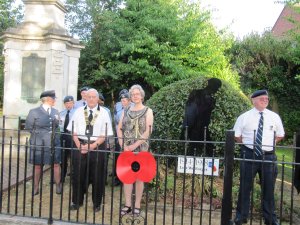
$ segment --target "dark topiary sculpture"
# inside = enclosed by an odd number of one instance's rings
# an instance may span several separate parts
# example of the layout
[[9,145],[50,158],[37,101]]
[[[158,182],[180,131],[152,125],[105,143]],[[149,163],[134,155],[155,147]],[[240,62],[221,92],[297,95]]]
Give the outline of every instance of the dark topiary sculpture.
[[[201,76],[200,77],[179,81],[161,89],[156,93],[147,101],[147,105],[153,109],[154,115],[154,128],[152,138],[157,139],[166,139],[179,140],[181,135],[186,102],[190,93],[194,90],[207,88],[209,78]],[[225,134],[226,130],[232,129],[236,118],[243,112],[247,110],[252,106],[249,100],[241,91],[236,89],[226,82],[222,80],[222,85],[214,96],[215,100],[215,107],[211,115],[211,121],[209,126],[210,134],[212,141],[225,141]],[[155,152],[160,152],[176,154],[184,154],[184,144],[172,141],[173,142],[152,141],[151,150]],[[219,154],[222,148],[221,144],[215,153]]]

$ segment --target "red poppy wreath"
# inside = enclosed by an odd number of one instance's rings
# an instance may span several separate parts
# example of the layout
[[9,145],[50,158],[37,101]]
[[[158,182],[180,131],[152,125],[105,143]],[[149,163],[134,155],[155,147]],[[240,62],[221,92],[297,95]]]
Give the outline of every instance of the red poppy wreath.
[[151,153],[149,152],[142,152],[136,153],[129,151],[125,151],[127,152],[122,152],[119,156],[117,161],[116,172],[119,179],[125,184],[131,184],[135,182],[136,180],[140,180],[144,182],[149,182],[155,177],[156,173],[156,163],[155,159]]

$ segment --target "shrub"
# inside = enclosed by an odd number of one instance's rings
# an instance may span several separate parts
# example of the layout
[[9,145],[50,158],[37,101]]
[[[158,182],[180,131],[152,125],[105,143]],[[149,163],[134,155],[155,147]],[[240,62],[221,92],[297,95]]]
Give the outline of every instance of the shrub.
[[[285,132],[284,144],[291,144],[293,143],[293,139],[294,133],[299,131],[300,117],[300,108],[296,101],[286,101],[285,104],[281,103],[279,105],[279,114],[282,120],[284,126]],[[282,142],[279,144],[283,144]]]
[[[184,115],[185,104],[191,91],[195,89],[202,89],[207,86],[208,77],[200,76],[198,77],[179,81],[162,88],[147,101],[148,106],[153,109],[154,115],[154,128],[152,138],[179,140],[180,137]],[[250,108],[250,100],[239,90],[238,90],[228,83],[222,80],[222,86],[215,95],[216,103],[215,109],[213,110],[209,127],[211,134],[212,141],[225,141],[225,131],[233,128],[236,118],[243,112]],[[173,141],[166,144],[161,141],[157,142],[153,141],[151,145],[152,151],[161,152],[159,151],[178,154],[182,154],[184,150],[183,146]],[[216,153],[220,153],[220,146]]]

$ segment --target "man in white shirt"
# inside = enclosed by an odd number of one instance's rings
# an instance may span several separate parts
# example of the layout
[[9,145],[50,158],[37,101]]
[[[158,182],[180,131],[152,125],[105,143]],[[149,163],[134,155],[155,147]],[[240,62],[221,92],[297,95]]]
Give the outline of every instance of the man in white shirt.
[[99,95],[96,89],[89,89],[87,92],[87,104],[85,107],[81,107],[76,110],[67,128],[71,132],[73,127],[73,136],[74,146],[78,149],[73,151],[72,158],[72,184],[73,190],[71,210],[76,210],[83,204],[84,194],[87,193],[88,184],[92,183],[92,198],[95,212],[99,211],[104,189],[105,181],[105,161],[106,153],[102,151],[106,149],[106,142],[107,137],[113,135],[111,120],[107,111],[102,107],[98,105]]
[[[258,162],[242,160],[240,164],[240,186],[236,217],[234,221],[236,225],[247,223],[249,213],[250,201],[250,194],[252,190],[254,178],[257,172],[261,180],[260,184],[262,191],[263,215],[266,225],[278,225],[279,223],[276,217],[275,211],[274,194],[274,190],[277,173],[277,167],[274,162],[278,159],[275,154],[275,144],[284,138],[284,129],[279,115],[267,109],[269,101],[267,90],[258,90],[252,94],[251,99],[254,107],[248,111],[239,116],[234,126],[235,138],[238,143],[242,143],[241,148],[241,158],[259,160]],[[262,163],[262,159],[267,162]]]

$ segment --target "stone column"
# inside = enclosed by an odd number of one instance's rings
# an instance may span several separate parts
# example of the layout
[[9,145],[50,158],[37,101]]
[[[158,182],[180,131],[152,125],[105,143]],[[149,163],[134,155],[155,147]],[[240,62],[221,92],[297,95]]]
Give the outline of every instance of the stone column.
[[[23,0],[25,7],[25,11],[24,22],[15,28],[9,28],[1,37],[4,42],[5,68],[4,73],[4,92],[3,115],[16,118],[20,116],[25,118],[29,110],[40,105],[39,95],[42,91],[55,89],[57,97],[56,108],[60,110],[63,108],[63,98],[67,95],[73,95],[76,100],[77,95],[78,75],[78,67],[80,55],[80,51],[83,47],[78,40],[68,35],[65,26],[64,21],[66,10],[62,2],[58,0]],[[16,128],[16,124],[12,122],[5,127]]]

